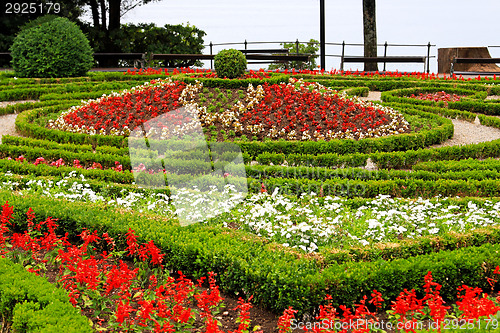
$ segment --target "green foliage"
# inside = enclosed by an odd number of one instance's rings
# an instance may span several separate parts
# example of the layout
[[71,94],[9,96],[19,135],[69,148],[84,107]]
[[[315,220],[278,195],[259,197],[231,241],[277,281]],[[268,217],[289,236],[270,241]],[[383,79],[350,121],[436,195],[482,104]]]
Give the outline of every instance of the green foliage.
[[297,43],[280,43],[284,48],[288,49],[290,54],[308,54],[312,55],[309,61],[305,62],[301,61],[290,61],[282,63],[270,64],[268,68],[271,70],[280,69],[287,69],[291,68],[300,69],[306,69],[313,70],[317,69],[316,58],[316,54],[319,49],[319,43],[316,39],[311,39],[306,43],[299,43],[297,51]]
[[225,77],[230,79],[239,77],[243,75],[247,67],[247,61],[245,56],[242,52],[235,49],[226,49],[220,51],[214,58],[214,67],[218,77],[221,78],[225,78]]
[[57,77],[80,76],[84,75],[92,67],[92,51],[88,42],[85,36],[77,26],[66,18],[57,18],[47,22],[22,31],[17,35],[11,48],[12,64],[16,74],[21,77]]
[[9,260],[4,258],[0,258],[0,313],[5,321],[3,323],[12,322],[12,327],[14,332],[54,332],[58,331],[73,332],[93,332],[86,317],[79,314],[79,311],[70,304],[68,296],[65,291],[58,289],[44,278],[36,275],[27,271],[23,266],[13,263]]
[[51,21],[57,18],[58,18],[58,16],[50,14],[48,15],[41,16],[34,20],[28,22],[21,27],[20,30],[21,31],[27,30],[32,28],[35,27],[41,26],[43,24]]
[[[15,223],[22,226],[26,224],[25,212],[30,206],[38,218],[43,219],[50,216],[58,219],[60,225],[74,237],[85,228],[92,230],[105,230],[116,239],[124,239],[123,235],[131,228],[135,230],[139,240],[153,240],[167,255],[165,259],[167,267],[181,270],[188,275],[203,275],[210,271],[217,273],[217,280],[223,290],[238,293],[246,292],[254,295],[257,302],[278,313],[291,305],[301,314],[312,313],[318,309],[326,294],[332,295],[336,306],[340,304],[352,304],[375,289],[381,291],[388,304],[397,297],[404,288],[422,291],[423,277],[428,271],[432,272],[435,281],[443,285],[441,294],[445,299],[455,297],[457,287],[465,283],[483,288],[489,287],[485,277],[492,277],[494,267],[500,264],[500,244],[481,244],[485,239],[497,243],[499,238],[498,230],[487,234],[476,232],[462,238],[456,235],[439,239],[426,238],[413,240],[398,247],[365,249],[345,249],[344,254],[324,253],[325,257],[300,255],[292,249],[285,249],[276,244],[238,230],[198,224],[181,228],[176,221],[163,218],[156,215],[133,212],[125,214],[121,211],[98,204],[69,202],[35,195],[17,196],[10,192],[0,190],[0,202],[8,201],[14,208]],[[26,305],[29,311],[32,305]]]
[[[89,37],[90,42],[95,52],[109,52],[109,44],[111,43],[114,48],[113,52],[133,53],[180,54],[201,54],[204,47],[204,37],[207,33],[193,25],[188,24],[166,25],[162,27],[158,27],[153,23],[140,23],[138,24],[125,24],[121,25],[120,29],[109,33],[110,40],[106,41],[106,35],[101,29],[84,25],[83,29]],[[147,58],[148,66],[177,67],[202,66],[201,61],[185,60],[153,61]],[[120,66],[133,66],[133,62],[125,60],[117,64]]]
[[[116,43],[120,46],[121,52],[169,54],[201,54],[203,49],[203,37],[207,34],[193,25],[186,24],[186,25],[181,24],[173,25],[167,24],[163,27],[158,27],[153,23],[141,23],[137,25],[131,24],[125,24],[121,26],[120,33],[117,37]],[[151,65],[167,67],[178,67],[201,66],[201,62],[192,60],[172,60],[168,61],[160,61]]]

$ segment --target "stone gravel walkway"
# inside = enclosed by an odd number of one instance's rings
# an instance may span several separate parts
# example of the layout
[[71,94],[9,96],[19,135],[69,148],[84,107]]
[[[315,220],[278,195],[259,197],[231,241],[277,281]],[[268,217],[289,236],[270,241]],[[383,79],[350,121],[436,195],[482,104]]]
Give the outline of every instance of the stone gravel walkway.
[[[473,123],[457,119],[452,119],[454,127],[454,134],[452,138],[440,144],[431,146],[431,148],[435,148],[459,145],[474,144],[500,139],[500,129],[484,126],[480,124],[478,118],[475,119],[477,120]],[[381,92],[375,91],[370,91],[367,97],[363,97],[360,99],[367,101],[381,101]],[[488,96],[488,99],[499,99],[500,96]]]

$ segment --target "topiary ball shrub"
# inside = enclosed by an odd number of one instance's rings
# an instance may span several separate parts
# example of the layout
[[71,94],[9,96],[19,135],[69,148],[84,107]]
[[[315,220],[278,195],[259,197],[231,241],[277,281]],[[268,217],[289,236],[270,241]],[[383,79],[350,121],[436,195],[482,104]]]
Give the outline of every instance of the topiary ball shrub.
[[78,26],[74,23],[63,17],[58,17],[42,24],[23,30],[15,37],[13,44],[10,49],[12,58],[12,64],[17,77],[64,77],[81,76],[86,74],[93,64],[93,52],[87,39]]
[[226,49],[220,51],[214,58],[214,66],[218,77],[223,78],[225,77],[230,79],[239,77],[243,75],[247,67],[247,61],[245,56],[242,52],[235,49]]

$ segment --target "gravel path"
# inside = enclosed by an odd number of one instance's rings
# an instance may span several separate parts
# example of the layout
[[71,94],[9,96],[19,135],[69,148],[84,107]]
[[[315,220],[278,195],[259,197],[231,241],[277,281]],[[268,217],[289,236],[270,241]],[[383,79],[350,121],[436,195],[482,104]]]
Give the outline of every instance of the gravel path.
[[[0,145],[2,142],[2,136],[5,135],[18,135],[15,129],[15,122],[17,115],[18,114],[7,114],[9,115],[4,115],[0,116]],[[8,105],[11,105],[19,103],[36,102],[38,101],[34,100],[26,100],[24,101],[8,101],[0,102],[0,107],[4,107]]]
[[[476,122],[472,123],[463,120],[453,119],[452,120],[454,127],[454,134],[452,138],[440,144],[431,146],[433,148],[445,147],[450,146],[472,144],[500,139],[500,129],[484,126],[480,124],[478,118],[476,118]],[[381,101],[381,92],[375,91],[370,91],[367,97],[363,97],[360,99],[367,101]],[[488,100],[500,99],[500,96],[488,96]]]

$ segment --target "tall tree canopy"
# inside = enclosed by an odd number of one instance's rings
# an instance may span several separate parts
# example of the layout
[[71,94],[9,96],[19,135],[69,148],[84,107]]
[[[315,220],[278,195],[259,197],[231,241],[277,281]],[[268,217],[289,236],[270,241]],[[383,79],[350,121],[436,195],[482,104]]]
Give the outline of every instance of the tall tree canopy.
[[160,0],[83,0],[90,8],[94,28],[99,28],[105,31],[112,31],[120,28],[121,17],[128,12],[138,6]]
[[[364,57],[377,57],[377,45],[376,22],[376,10],[375,6],[376,0],[363,0],[363,21],[364,43]],[[364,70],[367,71],[377,71],[378,67],[377,63],[365,63]]]

